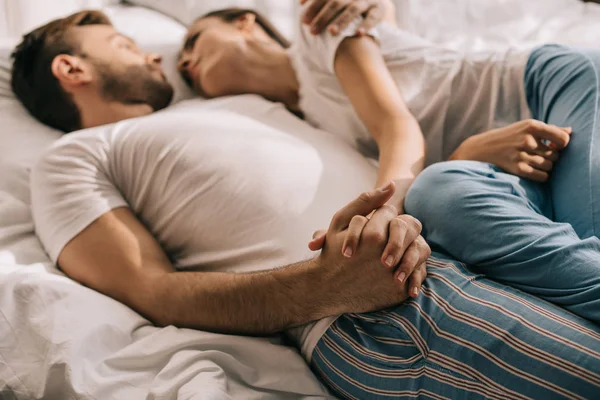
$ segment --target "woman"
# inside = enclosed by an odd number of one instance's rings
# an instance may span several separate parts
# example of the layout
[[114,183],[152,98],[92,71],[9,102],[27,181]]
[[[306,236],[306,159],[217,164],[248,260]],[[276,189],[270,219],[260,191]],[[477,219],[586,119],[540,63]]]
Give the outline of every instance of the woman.
[[[425,165],[450,159],[484,161],[480,163],[438,164],[420,176],[406,199],[407,211],[423,221],[428,238],[437,249],[461,258],[483,268],[486,274],[556,303],[596,323],[587,322],[512,289],[480,278],[459,265],[430,262],[423,295],[391,310],[365,315],[344,315],[318,332],[310,328],[291,333],[299,340],[303,352],[329,387],[342,397],[362,399],[395,396],[443,398],[589,398],[600,390],[600,313],[600,243],[593,233],[598,219],[577,218],[583,211],[570,206],[563,189],[577,184],[581,198],[592,198],[596,189],[593,181],[595,124],[597,85],[595,75],[600,56],[555,46],[542,47],[530,53],[481,54],[468,57],[439,48],[396,28],[391,12],[381,24],[364,36],[354,36],[352,28],[336,37],[326,34],[314,37],[302,26],[298,42],[289,51],[287,41],[263,18],[251,10],[228,9],[204,16],[190,27],[179,66],[185,78],[201,94],[207,97],[251,93],[282,103],[312,123],[366,149],[374,146],[379,153],[378,186],[390,180],[403,182],[394,203],[401,206],[408,189]],[[555,257],[562,249],[579,264],[577,279],[565,267],[565,257]],[[349,227],[349,237],[360,238],[361,224]],[[493,236],[485,231],[487,217],[496,222]],[[600,213],[600,204],[586,204],[590,214]],[[360,250],[357,239],[349,244],[350,254]],[[524,218],[535,225],[515,229]],[[323,245],[323,236],[310,244],[314,249]],[[547,264],[534,263],[542,253]],[[437,223],[442,220],[443,233],[437,232]],[[548,185],[536,183],[546,181],[555,169]],[[558,225],[549,218],[570,223]],[[450,197],[436,188],[451,191]]]

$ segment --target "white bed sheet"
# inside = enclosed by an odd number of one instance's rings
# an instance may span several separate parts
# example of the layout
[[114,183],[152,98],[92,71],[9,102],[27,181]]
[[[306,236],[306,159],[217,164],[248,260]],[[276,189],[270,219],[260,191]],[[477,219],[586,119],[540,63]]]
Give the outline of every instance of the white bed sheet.
[[502,49],[509,47],[530,48],[540,44],[552,42],[581,47],[600,48],[600,4],[586,3],[579,0],[451,0],[447,1],[431,0],[393,0],[397,3],[399,20],[403,27],[433,41],[457,49],[467,51]]
[[[278,339],[233,338],[223,335],[197,336],[194,331],[169,328],[157,329],[123,305],[73,282],[63,276],[51,266],[34,233],[29,208],[27,167],[43,145],[36,141],[36,146],[4,147],[0,148],[0,161],[13,160],[13,169],[0,171],[0,228],[0,399],[85,399],[228,399],[323,397],[325,392],[295,351],[279,345]],[[462,50],[478,50],[511,46],[529,47],[548,41],[596,47],[600,44],[600,7],[592,4],[585,5],[577,0],[398,0],[400,16],[404,26],[432,40]],[[234,108],[247,108],[244,99],[234,100]],[[153,24],[151,30],[165,37],[160,25]],[[24,112],[13,104],[1,103],[2,107],[12,107],[15,113]],[[141,26],[139,21],[128,26],[135,30]],[[127,9],[133,19],[136,11]],[[1,130],[7,126],[3,120]]]

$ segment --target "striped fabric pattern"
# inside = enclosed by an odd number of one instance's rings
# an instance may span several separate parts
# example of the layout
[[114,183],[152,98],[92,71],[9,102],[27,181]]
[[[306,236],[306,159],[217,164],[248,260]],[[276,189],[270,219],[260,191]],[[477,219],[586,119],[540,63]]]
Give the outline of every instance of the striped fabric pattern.
[[313,352],[313,367],[318,376],[341,398],[362,400],[400,398],[441,399],[497,399],[501,400],[544,399],[600,399],[600,327],[542,300],[472,273],[461,263],[445,260],[437,255],[428,262],[428,276],[420,296],[392,309],[366,314],[348,314],[339,318],[324,335]]

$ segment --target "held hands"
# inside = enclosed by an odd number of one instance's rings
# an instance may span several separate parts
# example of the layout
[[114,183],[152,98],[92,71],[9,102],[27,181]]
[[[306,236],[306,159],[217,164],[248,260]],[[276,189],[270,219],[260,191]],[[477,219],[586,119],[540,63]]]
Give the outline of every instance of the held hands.
[[559,152],[568,146],[573,129],[559,127],[535,120],[525,120],[503,128],[493,130],[473,136],[463,142],[450,158],[450,160],[469,160],[487,162],[493,164],[514,175],[535,181],[542,182],[547,181],[555,163],[559,157]]
[[316,34],[321,34],[328,26],[330,34],[337,35],[342,31],[355,19],[360,16],[364,16],[364,20],[357,32],[360,36],[364,34],[376,25],[383,20],[390,7],[393,7],[389,0],[299,0],[302,5],[311,2],[305,11],[302,17],[302,22],[311,26],[311,33]]
[[[399,216],[396,207],[385,205],[395,192],[395,183],[390,183],[386,187],[365,193],[338,212],[333,218],[327,232],[318,233],[309,246],[312,250],[324,249],[318,259],[339,288],[338,296],[342,296],[347,308],[340,312],[364,312],[377,310],[399,304],[410,296],[417,297],[422,283],[426,277],[426,261],[432,252],[424,239],[420,236],[421,224],[415,218],[405,215]],[[410,280],[410,294],[405,284]],[[371,219],[365,217],[373,212]]]

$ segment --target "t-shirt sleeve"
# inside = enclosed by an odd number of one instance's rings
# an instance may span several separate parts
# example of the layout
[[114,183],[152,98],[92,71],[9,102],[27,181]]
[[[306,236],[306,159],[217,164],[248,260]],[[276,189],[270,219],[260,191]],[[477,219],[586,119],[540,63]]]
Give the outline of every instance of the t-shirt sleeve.
[[[328,73],[335,74],[334,68],[337,51],[342,42],[347,38],[356,36],[356,33],[363,21],[363,17],[358,17],[345,29],[336,36],[326,31],[318,35],[313,35],[310,31],[310,26],[300,23],[299,44],[304,56],[309,57],[323,70],[327,71]],[[380,39],[379,26],[375,27],[366,33],[378,42]]]
[[95,220],[112,209],[127,206],[127,202],[109,178],[105,139],[98,137],[87,137],[85,141],[65,137],[42,156],[31,172],[31,193],[32,211],[36,232],[52,261],[56,263],[59,255],[65,246]]

